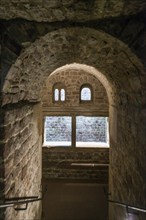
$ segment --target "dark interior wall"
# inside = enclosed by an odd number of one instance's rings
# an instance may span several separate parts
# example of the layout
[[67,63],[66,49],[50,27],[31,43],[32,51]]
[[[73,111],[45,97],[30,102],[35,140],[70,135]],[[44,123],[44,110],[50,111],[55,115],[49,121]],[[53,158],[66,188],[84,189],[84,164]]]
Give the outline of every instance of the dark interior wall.
[[96,183],[70,182],[66,181],[60,182],[52,182],[45,180],[44,182],[44,186],[47,191],[46,192],[43,201],[42,220],[98,220],[96,219],[103,220],[107,220],[108,218],[108,205],[106,197],[103,190],[107,189],[107,185],[99,185]]
[[17,0],[13,1],[3,0],[0,2],[0,6],[1,12],[0,17],[6,19],[10,19],[20,17],[30,20],[36,20],[40,22],[43,21],[48,21],[52,22],[55,21],[74,20],[78,21],[95,20],[108,17],[116,17],[120,15],[125,15],[123,16],[135,14],[141,12],[146,9],[146,5],[145,0],[138,0],[125,2],[124,0],[119,0],[115,1],[111,0],[110,1],[106,0],[101,0],[100,2],[97,0],[91,0],[90,2],[86,0],[85,1],[81,0],[78,1],[74,0],[69,0],[71,1],[65,0],[61,1],[57,0],[52,1],[42,0],[37,0],[37,3],[35,0],[21,1]]
[[[2,126],[4,123],[4,112],[0,107],[0,116],[1,114],[0,121],[0,126],[1,124],[0,131],[0,141],[1,139],[0,146],[0,162],[1,160],[0,165],[0,196],[1,200],[3,200],[5,196],[4,195],[4,191],[5,185],[4,180],[5,176],[4,167],[4,149],[5,145],[3,141],[4,137],[4,127]],[[4,219],[4,210],[0,209],[0,219]]]

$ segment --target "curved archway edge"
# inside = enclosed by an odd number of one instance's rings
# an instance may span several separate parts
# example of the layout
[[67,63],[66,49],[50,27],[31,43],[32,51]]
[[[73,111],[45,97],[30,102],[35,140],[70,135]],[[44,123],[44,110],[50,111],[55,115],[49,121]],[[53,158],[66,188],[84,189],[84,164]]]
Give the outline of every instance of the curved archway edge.
[[[96,75],[102,81],[102,75],[110,85],[114,94],[115,98],[117,93],[124,101],[127,94],[133,94],[133,97],[141,91],[141,81],[140,77],[143,73],[143,67],[141,63],[125,44],[109,35],[90,28],[65,28],[67,29],[62,29],[49,33],[35,42],[22,53],[10,70],[4,84],[3,91],[3,104],[14,103],[24,100],[35,102],[39,101],[41,98],[41,91],[43,84],[49,75],[58,68],[67,64],[75,63],[84,64],[93,67],[101,73]],[[132,99],[132,95],[129,95],[130,102],[137,102],[136,98]]]

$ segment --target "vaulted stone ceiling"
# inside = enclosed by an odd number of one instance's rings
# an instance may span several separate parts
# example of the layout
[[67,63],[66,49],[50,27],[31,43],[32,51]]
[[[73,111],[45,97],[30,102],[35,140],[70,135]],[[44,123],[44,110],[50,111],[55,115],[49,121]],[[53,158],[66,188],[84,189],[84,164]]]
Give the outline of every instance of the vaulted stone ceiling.
[[57,21],[70,20],[83,21],[99,19],[110,17],[113,17],[129,15],[133,15],[142,11],[146,10],[146,1],[144,0],[87,0],[0,0],[0,19],[6,19],[23,18],[29,20],[40,21],[38,22],[47,21]]
[[146,0],[80,0],[0,0],[0,40],[2,56],[2,82],[3,82],[10,66],[14,63],[21,52],[26,47],[30,46],[32,42],[52,31],[64,28],[73,27],[85,27],[94,29],[103,32],[112,36],[123,42],[133,51],[146,67],[146,45],[145,41],[146,37],[146,26],[145,22],[146,18]]

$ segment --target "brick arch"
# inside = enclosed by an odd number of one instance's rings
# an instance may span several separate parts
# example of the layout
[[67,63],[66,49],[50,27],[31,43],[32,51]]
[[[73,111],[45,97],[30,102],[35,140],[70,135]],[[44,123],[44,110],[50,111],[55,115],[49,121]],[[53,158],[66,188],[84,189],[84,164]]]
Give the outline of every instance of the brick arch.
[[[11,68],[6,79],[3,90],[4,100],[3,104],[13,103],[23,100],[27,100],[31,102],[39,101],[42,97],[40,92],[44,82],[49,75],[56,69],[67,64],[74,63],[74,62],[88,65],[93,67],[99,71],[107,80],[111,85],[112,90],[118,95],[117,101],[122,102],[127,101],[137,103],[137,97],[141,89],[141,84],[140,77],[143,71],[143,67],[138,59],[130,50],[126,45],[113,37],[107,34],[88,28],[65,28],[67,29],[62,29],[49,33],[35,42],[20,55],[16,62]],[[135,85],[134,81],[138,81]]]

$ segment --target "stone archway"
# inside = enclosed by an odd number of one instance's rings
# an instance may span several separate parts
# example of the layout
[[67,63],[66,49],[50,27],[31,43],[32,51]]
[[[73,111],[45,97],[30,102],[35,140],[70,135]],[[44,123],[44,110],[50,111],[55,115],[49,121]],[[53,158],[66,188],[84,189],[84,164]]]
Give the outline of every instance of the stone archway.
[[[2,104],[7,104],[10,102],[9,98],[11,97],[11,102],[16,103],[22,100],[27,100],[38,101],[41,99],[41,95],[40,91],[45,80],[52,72],[58,68],[67,64],[74,63],[86,64],[95,68],[104,75],[111,84],[114,92],[115,90],[120,96],[120,92],[125,91],[129,93],[135,92],[135,96],[141,88],[140,77],[143,72],[143,67],[138,59],[125,44],[110,35],[88,28],[68,28],[66,29],[62,29],[49,33],[35,42],[22,53],[10,70],[5,82],[3,90],[4,99]],[[129,97],[129,101],[134,102],[130,96]],[[136,84],[133,83],[137,80]]]
[[[133,205],[139,205],[144,206],[146,202],[144,197],[142,200],[145,189],[144,167],[145,162],[144,155],[144,146],[145,142],[143,133],[145,129],[144,123],[138,123],[144,119],[145,111],[139,109],[144,105],[145,101],[141,84],[141,80],[143,73],[143,67],[138,59],[125,44],[107,34],[87,28],[69,28],[62,29],[49,33],[35,42],[22,53],[10,70],[5,82],[3,89],[3,108],[5,108],[5,118],[14,116],[15,121],[18,113],[16,109],[21,107],[23,112],[26,107],[31,106],[34,117],[37,119],[33,121],[28,130],[28,134],[31,130],[31,126],[34,126],[33,137],[40,137],[37,143],[37,149],[41,149],[41,133],[39,128],[39,123],[38,116],[41,114],[35,106],[41,101],[41,92],[46,78],[56,69],[60,67],[74,62],[91,66],[99,71],[106,79],[110,84],[112,93],[110,95],[112,101],[110,104],[111,128],[111,132],[110,136],[112,148],[110,158],[111,169],[110,174],[110,188],[113,199],[129,203]],[[22,151],[15,149],[12,156]],[[13,169],[19,164],[13,160]],[[140,193],[137,185],[144,186]],[[38,187],[32,189],[33,194],[37,192]],[[9,164],[5,163],[5,170],[8,170]],[[22,123],[23,117],[18,119],[19,124]],[[24,167],[19,167],[22,176],[23,171]],[[29,142],[31,151],[35,150]],[[39,163],[39,157],[36,161],[36,167]],[[141,144],[137,150],[139,139]],[[12,106],[13,111],[7,107]],[[7,135],[5,132],[5,140],[7,140]],[[16,124],[12,124],[12,130]],[[143,163],[137,163],[140,159]],[[5,147],[5,150],[12,145]],[[12,134],[8,137],[13,138]],[[4,192],[7,196],[8,191]],[[6,123],[10,124],[10,120]],[[40,185],[40,178],[38,182]],[[26,188],[21,191],[24,192]],[[132,184],[136,181],[136,184]]]

